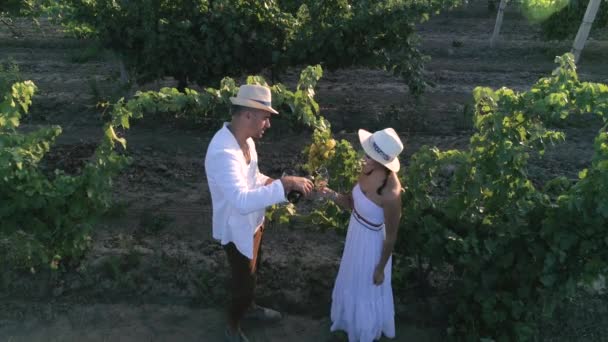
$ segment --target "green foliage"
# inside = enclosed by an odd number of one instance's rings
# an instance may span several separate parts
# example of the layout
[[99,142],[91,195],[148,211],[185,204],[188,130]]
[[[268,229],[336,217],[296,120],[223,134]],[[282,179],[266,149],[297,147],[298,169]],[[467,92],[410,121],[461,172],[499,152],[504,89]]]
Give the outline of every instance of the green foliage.
[[[361,166],[361,159],[350,143],[346,140],[336,141],[332,136],[329,123],[323,119],[319,123],[313,132],[311,144],[304,148],[303,152],[307,157],[307,161],[302,167],[312,175],[320,168],[327,168],[329,175],[328,185],[333,189],[339,192],[346,193],[350,192],[357,181]],[[347,211],[341,210],[337,205],[330,201],[324,201],[316,206],[304,219],[315,227],[323,229],[334,229],[345,233],[350,215]]]
[[9,59],[5,61],[0,61],[0,94],[5,94],[10,92],[12,85],[18,82],[22,81],[18,65],[13,61],[13,60]]
[[[314,179],[316,171],[321,168],[327,169],[329,174],[328,185],[333,189],[340,192],[349,193],[357,181],[361,166],[361,158],[347,140],[336,141],[332,136],[329,122],[320,116],[316,121],[315,128],[312,134],[311,143],[302,150],[307,159],[302,168],[310,174]],[[308,213],[300,216],[306,222],[317,229],[333,229],[339,232],[345,233],[350,215],[348,211],[344,211],[333,202],[317,199],[313,209]],[[279,205],[273,206],[267,213],[266,217],[271,223],[286,224],[291,224],[293,218],[298,216],[294,204],[288,204],[287,206]]]
[[64,0],[3,0],[0,4],[0,17],[4,16],[11,17],[24,17],[35,18],[48,13],[57,13],[58,10],[67,8]]
[[[230,97],[235,96],[238,91],[238,86],[232,78],[224,78],[217,89],[207,88],[201,93],[191,89],[185,89],[183,93],[174,88],[164,88],[159,91],[137,92],[134,97],[128,101],[121,99],[113,107],[113,113],[125,117],[141,118],[145,115],[172,121],[179,120],[192,124],[209,128],[218,126],[221,122],[230,120]],[[281,84],[270,86],[274,107],[282,113],[272,121],[286,122],[289,127],[294,130],[314,126],[319,119],[319,106],[314,99],[316,82],[322,77],[322,68],[318,66],[309,66],[303,70],[295,91],[291,91]],[[250,76],[246,79],[248,84],[257,84],[268,85],[261,76]]]
[[0,16],[29,16],[34,14],[38,12],[40,8],[40,1],[34,0],[5,0],[0,3]]
[[338,191],[350,191],[356,182],[361,168],[361,159],[359,155],[348,141],[343,139],[340,142],[333,138],[329,122],[324,119],[320,119],[312,135],[311,143],[303,149],[303,153],[307,158],[303,168],[312,175],[318,169],[323,167],[328,170],[330,177],[329,182],[332,188]]
[[[582,22],[589,0],[574,0],[572,1],[568,1],[565,7],[556,13],[552,15],[546,20],[542,21],[541,25],[543,36],[549,40],[560,40],[572,38],[577,32]],[[592,28],[595,29],[606,27],[608,23],[608,5],[605,1],[601,1],[600,6],[596,15]]]
[[297,210],[294,204],[290,203],[285,204],[277,204],[272,206],[266,210],[265,217],[267,224],[271,226],[278,225],[291,225],[291,219],[296,216]]
[[342,210],[338,205],[330,201],[324,201],[323,203],[316,205],[314,209],[309,214],[305,215],[304,219],[311,227],[323,230],[332,229],[345,236],[346,233],[350,216],[350,212]]
[[105,46],[118,52],[139,81],[150,81],[170,75],[179,81],[178,89],[183,90],[190,81],[205,86],[219,82],[223,76],[235,77],[247,73],[258,73],[265,69],[280,71],[295,65],[322,64],[328,68],[339,68],[355,66],[368,66],[386,69],[404,78],[413,94],[420,94],[426,85],[422,77],[423,56],[417,48],[415,25],[429,18],[430,14],[460,4],[461,0],[438,0],[419,2],[401,0],[381,1],[353,0],[330,1],[310,0],[302,2],[265,0],[261,1],[229,0],[178,0],[108,1],[65,0],[67,5],[55,13],[68,29],[78,35],[88,35],[98,37]]
[[330,69],[361,65],[384,68],[404,78],[413,94],[420,94],[426,85],[422,77],[422,64],[424,59],[417,47],[417,40],[415,34],[415,24],[427,18],[434,4],[424,5],[407,1],[326,1],[310,0],[303,3],[294,14],[301,25],[296,31],[292,46],[287,52],[291,64],[308,64],[321,63]]
[[544,21],[567,6],[569,2],[568,0],[526,0],[521,3],[522,10],[524,14],[528,20],[534,23],[539,23]]
[[[291,129],[296,130],[305,127],[314,127],[321,120],[319,106],[314,98],[316,85],[323,75],[323,70],[319,64],[314,66],[308,66],[302,70],[295,92],[290,91],[282,84],[276,84],[271,87],[273,107],[281,111],[282,115],[277,120],[287,120]],[[248,79],[248,83],[258,83],[263,85],[267,85],[261,78],[261,82],[256,82],[252,79]]]
[[166,76],[172,76],[180,81],[180,88],[186,87],[188,81],[204,85],[216,83],[225,76],[235,76],[273,66],[277,58],[285,49],[285,43],[296,23],[292,17],[280,11],[273,1],[194,0],[92,1],[67,0],[68,7],[61,14],[67,28],[78,34],[89,34],[97,37],[108,47],[120,53],[139,81],[153,80]]
[[71,63],[86,63],[93,60],[99,59],[103,51],[102,51],[101,47],[97,44],[91,44],[71,53],[69,58]]
[[550,77],[542,78],[528,91],[520,93],[507,89],[476,88],[474,94],[476,105],[474,124],[477,131],[472,137],[468,151],[440,151],[435,148],[424,148],[413,156],[404,181],[408,187],[403,197],[403,221],[396,253],[401,256],[417,258],[430,267],[449,267],[456,274],[451,291],[455,299],[450,321],[449,335],[452,339],[472,341],[488,338],[497,341],[530,340],[536,336],[540,317],[549,317],[562,298],[572,293],[580,280],[591,280],[608,267],[606,253],[608,218],[608,135],[605,124],[596,138],[594,159],[590,168],[581,172],[581,179],[573,183],[562,178],[547,182],[544,189],[537,189],[527,176],[527,162],[531,153],[543,153],[545,144],[563,140],[563,133],[547,129],[544,124],[582,113],[595,113],[608,122],[608,85],[580,82],[577,77],[572,54],[556,58],[560,65]]
[[332,189],[342,192],[350,192],[358,180],[362,165],[362,159],[361,157],[347,140],[343,139],[336,144],[335,152],[323,165],[328,169],[330,176],[330,182]]
[[4,25],[12,32],[13,36],[18,37],[22,35],[16,27],[15,27],[13,19],[18,17],[21,18],[27,18],[31,19],[32,23],[38,27],[39,25],[37,18],[46,13],[48,9],[58,6],[62,0],[2,0],[0,3],[0,24]]
[[42,166],[44,157],[61,131],[59,126],[45,127],[25,134],[18,130],[22,116],[28,112],[36,87],[30,80],[13,84],[0,103],[0,200],[3,204],[0,210],[0,242],[10,248],[3,248],[0,257],[8,262],[8,266],[20,269],[35,269],[45,264],[57,269],[60,261],[65,262],[80,257],[89,245],[89,234],[92,224],[110,205],[111,177],[128,161],[126,157],[117,154],[113,148],[115,142],[127,143],[116,135],[113,127],[129,121],[117,116],[104,127],[105,134],[97,150],[79,175],[69,175],[60,170],[46,171]]

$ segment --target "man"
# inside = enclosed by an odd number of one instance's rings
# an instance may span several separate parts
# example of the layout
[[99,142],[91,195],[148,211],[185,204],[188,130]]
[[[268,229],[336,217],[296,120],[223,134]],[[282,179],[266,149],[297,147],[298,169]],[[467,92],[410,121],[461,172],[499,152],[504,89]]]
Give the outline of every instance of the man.
[[262,237],[265,208],[274,204],[286,201],[286,194],[295,189],[306,196],[313,190],[313,183],[306,178],[289,176],[276,180],[259,173],[257,155],[253,138],[261,138],[266,129],[270,128],[270,116],[279,113],[271,107],[271,93],[268,87],[256,85],[244,85],[239,88],[237,96],[230,98],[232,105],[232,121],[224,125],[214,136],[209,144],[205,160],[205,169],[212,200],[213,214],[213,237],[222,243],[230,265],[232,278],[231,301],[228,310],[228,326],[226,332],[226,341],[248,341],[240,328],[240,322],[246,315],[265,320],[278,320],[282,318],[279,312],[254,304],[254,291]]

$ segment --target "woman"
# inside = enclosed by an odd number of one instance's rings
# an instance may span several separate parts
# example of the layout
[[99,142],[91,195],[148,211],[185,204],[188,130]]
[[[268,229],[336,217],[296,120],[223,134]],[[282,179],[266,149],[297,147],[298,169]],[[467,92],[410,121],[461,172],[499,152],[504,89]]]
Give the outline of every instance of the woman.
[[366,154],[364,166],[351,195],[339,194],[328,188],[321,190],[324,197],[332,199],[343,208],[352,210],[342,259],[332,295],[331,318],[332,322],[331,331],[342,330],[348,334],[349,341],[369,342],[380,338],[382,334],[392,339],[395,335],[393,297],[391,283],[391,256],[397,235],[401,211],[401,185],[397,175],[400,167],[398,156],[404,147],[396,133],[391,127],[372,134],[364,130],[359,130],[359,138],[363,149]]

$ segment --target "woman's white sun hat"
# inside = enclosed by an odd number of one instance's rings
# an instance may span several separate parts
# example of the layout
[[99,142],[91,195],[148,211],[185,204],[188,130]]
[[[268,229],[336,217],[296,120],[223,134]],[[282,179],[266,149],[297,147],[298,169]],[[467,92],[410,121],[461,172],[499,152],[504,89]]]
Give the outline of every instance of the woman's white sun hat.
[[373,132],[373,134],[365,130],[361,129],[358,132],[360,142],[367,155],[393,172],[398,172],[400,168],[400,164],[398,156],[403,150],[403,145],[399,137],[393,128],[387,128],[380,131]]
[[230,97],[231,104],[247,107],[259,109],[264,110],[270,112],[274,114],[278,114],[278,112],[270,106],[272,105],[271,93],[270,89],[267,87],[259,85],[242,85],[239,89],[236,97]]

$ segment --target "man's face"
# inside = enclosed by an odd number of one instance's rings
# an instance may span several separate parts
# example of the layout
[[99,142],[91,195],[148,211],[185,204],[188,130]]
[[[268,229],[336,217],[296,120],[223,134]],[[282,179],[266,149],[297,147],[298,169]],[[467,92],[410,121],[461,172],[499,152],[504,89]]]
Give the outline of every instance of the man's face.
[[255,138],[262,138],[263,135],[266,129],[270,128],[270,118],[272,113],[262,110],[258,110],[252,109],[250,113],[249,121],[250,120],[252,132],[251,136]]

